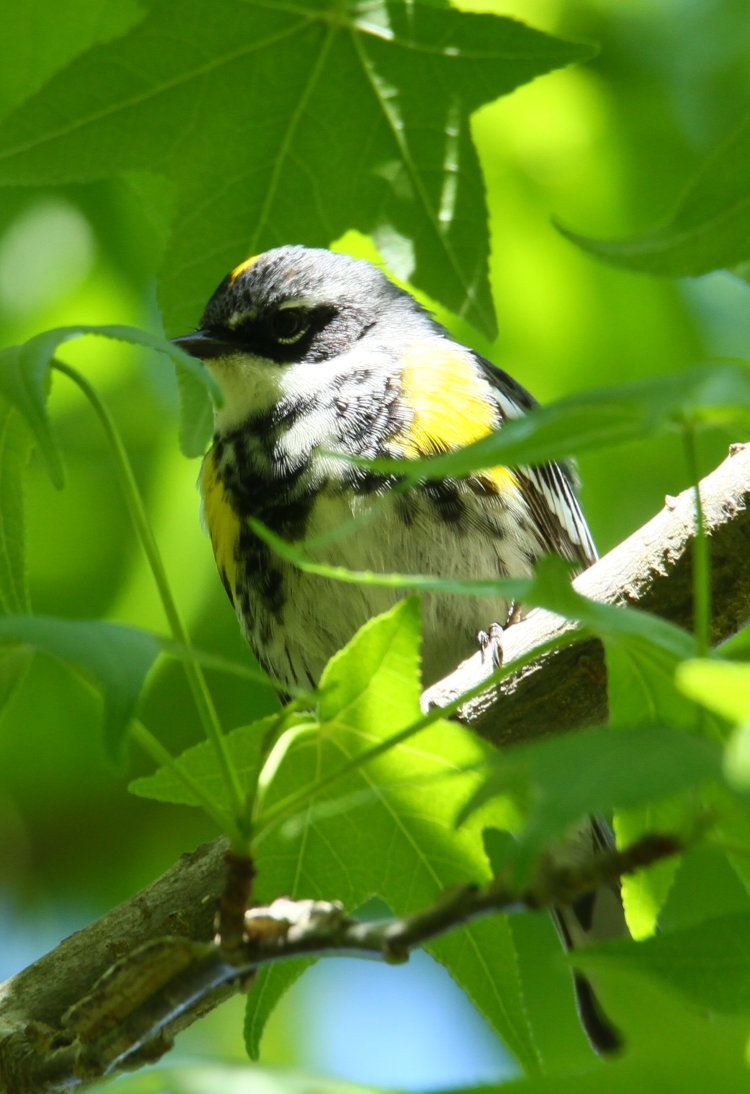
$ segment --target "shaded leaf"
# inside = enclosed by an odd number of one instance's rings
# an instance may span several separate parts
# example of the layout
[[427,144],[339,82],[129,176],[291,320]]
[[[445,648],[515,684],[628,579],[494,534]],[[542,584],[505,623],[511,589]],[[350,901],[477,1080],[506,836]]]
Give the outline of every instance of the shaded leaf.
[[491,797],[510,792],[527,806],[525,825],[517,832],[518,848],[516,859],[523,868],[531,865],[541,850],[590,814],[645,803],[706,782],[721,775],[721,752],[715,744],[696,734],[656,725],[614,729],[594,727],[508,748],[493,759],[489,775],[461,812],[462,821]]
[[221,406],[222,397],[215,381],[200,362],[163,337],[127,325],[110,324],[71,326],[47,330],[31,339],[20,348],[20,367],[33,378],[44,376],[50,360],[60,345],[67,341],[86,335],[96,335],[156,350],[167,355],[175,365],[181,398],[180,437],[181,446],[185,455],[191,457],[202,455],[211,436],[212,424],[212,401]]
[[0,481],[2,485],[0,492],[0,612],[7,614],[19,614],[31,610],[26,575],[22,480],[33,443],[31,432],[16,408],[0,399]]
[[28,647],[4,648],[0,645],[0,713],[8,705],[25,678],[34,656],[34,651]]
[[50,478],[56,487],[61,488],[64,484],[64,474],[61,456],[47,415],[46,404],[48,389],[48,364],[35,370],[24,368],[22,364],[22,346],[12,346],[0,350],[0,396],[20,413],[31,430],[45,462]]
[[112,756],[118,754],[129,723],[134,714],[148,673],[159,652],[159,645],[156,637],[148,632],[123,625],[100,621],[69,620],[39,616],[10,616],[0,618],[0,644],[27,645],[62,660],[81,672],[101,689],[104,701],[104,729],[106,746]]
[[674,277],[699,276],[716,269],[728,269],[750,261],[750,118],[746,118],[692,176],[670,220],[652,232],[625,240],[600,240],[584,236],[558,225],[564,235],[583,249],[606,262],[626,268]]
[[623,966],[658,978],[700,1006],[722,1013],[750,1013],[750,913],[743,912],[712,919],[683,929],[659,934],[637,943],[630,941],[616,941],[576,952],[569,957],[575,965],[586,970]]
[[244,1022],[244,1039],[246,1051],[251,1060],[255,1061],[259,1060],[261,1039],[268,1020],[278,1004],[286,993],[307,969],[316,962],[312,960],[299,959],[260,967],[255,976],[251,990],[248,994]]
[[200,363],[163,337],[124,325],[81,325],[46,330],[21,346],[9,347],[0,352],[0,395],[19,411],[32,430],[54,484],[58,487],[65,485],[62,461],[46,410],[49,381],[50,360],[62,343],[86,335],[96,335],[147,347],[164,353],[172,359],[182,380],[181,391],[191,393],[182,407],[181,439],[187,456],[202,455],[210,432],[206,407],[210,406],[205,394],[199,399],[198,390],[206,392],[220,405],[221,399],[214,381]]
[[[206,0],[184,0],[176,35],[172,3],[153,2],[143,22],[114,43],[92,48],[8,117],[0,128],[0,179],[6,183],[56,183],[107,177],[130,170],[156,170],[174,181],[180,193],[176,233],[165,257],[163,297],[169,321],[186,330],[195,325],[212,287],[241,259],[281,243],[302,239],[311,245],[326,245],[353,226],[370,234],[399,277],[411,276],[426,291],[491,334],[495,327],[487,274],[488,243],[484,191],[470,131],[471,112],[550,69],[592,56],[592,47],[562,41],[504,17],[459,12],[436,0],[343,5],[332,0],[304,0],[293,6],[250,2],[217,7]],[[311,178],[326,201],[311,200]],[[200,153],[210,132],[210,156]]]

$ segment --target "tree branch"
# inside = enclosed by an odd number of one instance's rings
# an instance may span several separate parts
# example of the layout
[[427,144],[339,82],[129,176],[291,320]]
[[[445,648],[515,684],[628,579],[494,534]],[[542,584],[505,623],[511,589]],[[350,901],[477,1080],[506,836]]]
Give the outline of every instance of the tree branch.
[[432,907],[410,916],[375,922],[361,922],[346,915],[340,902],[280,899],[245,913],[242,945],[232,938],[228,946],[220,940],[208,942],[170,936],[151,939],[111,966],[84,997],[62,1015],[62,1029],[52,1036],[37,1023],[30,1038],[28,1026],[7,1038],[6,1045],[21,1041],[23,1066],[3,1088],[10,1094],[29,1094],[62,1089],[156,1060],[171,1047],[174,1033],[196,1017],[200,1006],[217,1001],[217,996],[239,990],[259,966],[298,957],[357,956],[377,958],[393,964],[406,962],[411,950],[465,922],[489,913],[523,907],[535,909],[573,900],[603,884],[678,852],[679,844],[669,836],[646,836],[624,851],[607,851],[575,865],[543,861],[532,883],[520,893],[512,884],[513,865],[485,886],[460,886],[446,892]]
[[[0,1093],[32,1094],[65,1089],[100,1073],[104,1057],[114,1069],[126,1059],[128,1068],[156,1058],[169,1048],[174,1035],[239,988],[243,973],[230,961],[231,977],[214,977],[213,957],[196,963],[195,945],[212,945],[214,913],[225,882],[227,841],[219,840],[183,857],[158,880],[90,926],[67,939],[51,953],[0,986]],[[515,676],[504,680],[496,698],[472,701],[463,716],[496,743],[521,739],[541,733],[604,720],[606,709],[606,677],[600,644],[588,640],[536,660]],[[640,606],[684,626],[690,626],[692,611],[690,552],[694,533],[694,498],[691,490],[668,502],[655,518],[575,580],[578,591],[597,600]],[[750,613],[750,446],[736,446],[726,461],[700,484],[711,551],[714,642],[722,641],[738,630]],[[163,1016],[145,1030],[132,1015],[136,985],[128,981],[127,998],[118,995],[123,1010],[104,1011],[104,975],[129,965],[144,972],[143,991],[154,993],[153,966],[162,980],[157,995]],[[538,610],[503,634],[504,659],[511,662],[575,625]],[[483,679],[486,668],[479,653],[439,686],[448,699]],[[170,992],[180,968],[195,977],[194,990],[175,1007]],[[83,1031],[96,1048],[82,1051]]]
[[[497,687],[466,704],[460,711],[460,719],[497,744],[506,744],[578,726],[607,722],[607,683],[603,649],[600,641],[590,638],[537,659],[518,672],[505,678]],[[574,580],[574,588],[583,595],[600,602],[627,605],[648,611],[688,629],[692,629],[692,547],[695,536],[695,499],[693,487],[674,497],[667,497],[665,506],[654,518]],[[699,484],[710,555],[712,595],[711,635],[715,645],[737,633],[750,617],[750,445],[734,445],[725,461]],[[541,645],[575,629],[577,624],[545,610],[535,610],[524,620],[507,629],[502,636],[504,663],[525,658]],[[479,651],[445,679],[424,692],[423,704],[443,707],[486,679],[493,667],[487,654]]]

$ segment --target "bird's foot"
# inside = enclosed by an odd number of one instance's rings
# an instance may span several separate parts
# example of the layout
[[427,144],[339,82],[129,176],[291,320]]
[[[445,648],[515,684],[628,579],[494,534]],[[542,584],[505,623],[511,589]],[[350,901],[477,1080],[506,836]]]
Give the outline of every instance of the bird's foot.
[[500,666],[503,661],[502,637],[505,629],[497,622],[493,622],[490,626],[488,631],[480,631],[477,636],[482,658],[482,664],[489,672]]

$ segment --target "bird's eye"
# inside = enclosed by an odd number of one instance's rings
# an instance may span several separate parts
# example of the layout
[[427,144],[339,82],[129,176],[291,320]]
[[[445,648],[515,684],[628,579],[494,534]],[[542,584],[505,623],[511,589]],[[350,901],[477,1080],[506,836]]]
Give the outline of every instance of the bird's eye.
[[288,345],[296,343],[304,336],[309,327],[309,317],[305,308],[280,308],[272,317],[270,323],[270,331],[272,336],[277,342]]

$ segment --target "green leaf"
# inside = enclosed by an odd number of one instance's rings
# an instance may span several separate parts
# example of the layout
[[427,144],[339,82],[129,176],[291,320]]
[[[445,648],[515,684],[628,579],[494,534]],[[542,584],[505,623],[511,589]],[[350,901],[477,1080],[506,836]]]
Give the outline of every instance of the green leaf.
[[679,666],[676,679],[678,685],[684,693],[709,710],[735,724],[735,730],[729,740],[725,751],[724,766],[727,779],[732,786],[745,793],[750,792],[750,665],[713,659],[695,659]]
[[310,245],[327,245],[353,226],[370,234],[399,277],[410,277],[428,293],[491,334],[495,327],[487,274],[488,241],[484,192],[470,130],[471,112],[544,72],[591,56],[594,50],[545,35],[509,18],[460,12],[437,0],[346,5],[333,0],[303,0],[292,6],[251,2],[217,6],[205,0],[187,0],[180,6],[180,34],[174,34],[174,5],[156,1],[141,24],[114,43],[90,49],[0,125],[0,180],[10,184],[55,184],[106,177],[134,169],[161,172],[179,187],[178,231],[167,252],[162,296],[170,324],[193,328],[213,287],[240,259],[277,244],[303,239]]
[[746,118],[702,165],[689,182],[671,218],[659,228],[642,236],[616,241],[598,240],[578,234],[558,225],[563,234],[583,249],[606,262],[626,268],[674,277],[699,276],[716,269],[729,269],[750,260],[750,118]]
[[99,43],[121,35],[135,22],[141,12],[132,0],[102,0],[94,6],[87,0],[67,0],[63,6],[37,0],[32,11],[19,5],[10,5],[3,11],[3,33],[0,37],[0,112],[4,113],[36,91],[77,56]]
[[696,368],[675,374],[594,389],[543,407],[536,407],[522,417],[505,423],[501,429],[455,452],[419,461],[377,460],[367,462],[376,469],[401,472],[412,478],[437,478],[466,475],[477,469],[500,465],[511,466],[541,463],[644,438],[661,429],[691,422],[724,422],[750,410],[750,368],[743,362],[734,360]]
[[[600,969],[596,978],[598,993],[624,1033],[627,1047],[623,1053],[613,1059],[597,1060],[589,1053],[587,1061],[576,1061],[563,1068],[550,1069],[548,1074],[505,1082],[496,1087],[481,1087],[481,1094],[703,1094],[714,1090],[737,1092],[745,1090],[750,1078],[746,1057],[747,1020],[710,1017],[696,1013],[695,1009],[672,991],[642,975],[628,972],[623,968]],[[576,950],[576,959],[585,951]]]
[[34,657],[34,651],[28,647],[6,648],[0,647],[0,714],[10,702],[23,681]]
[[527,594],[528,602],[579,622],[595,635],[618,644],[633,645],[653,651],[663,651],[664,655],[675,662],[694,653],[694,638],[677,626],[649,613],[630,607],[602,603],[583,596],[572,587],[569,563],[552,555],[539,560],[536,566],[532,585]]
[[262,966],[257,972],[247,998],[244,1025],[244,1038],[246,1050],[251,1060],[255,1061],[259,1060],[261,1039],[268,1020],[281,999],[299,978],[316,961],[302,959]]
[[630,941],[617,941],[589,948],[571,955],[570,960],[578,967],[589,970],[620,966],[643,972],[664,982],[700,1006],[721,1013],[750,1013],[750,913],[743,912],[713,919],[679,930],[659,934],[637,943]]
[[10,616],[0,618],[0,644],[27,645],[46,653],[74,667],[101,689],[104,701],[104,726],[105,742],[111,755],[117,757],[129,723],[134,714],[148,673],[159,652],[159,645],[156,637],[148,632],[131,627],[107,622],[71,620],[39,616]]
[[736,724],[742,723],[750,719],[750,665],[723,661],[716,659],[694,659],[679,666],[676,677],[676,684],[687,696],[724,718]]
[[[691,636],[683,633],[684,648],[665,648],[633,637],[625,640],[605,639],[605,649],[609,690],[610,722],[616,726],[683,726],[690,737],[698,721],[694,707],[675,687],[675,674],[683,658],[693,656],[694,644]],[[638,938],[652,933],[679,867],[678,858],[668,858],[622,879],[622,895],[631,932]],[[621,803],[614,819],[614,827],[620,846],[631,844],[649,832],[682,833],[694,815],[696,803],[681,796],[631,804]]]
[[30,428],[46,464],[51,480],[56,487],[61,488],[64,484],[64,472],[61,458],[46,410],[46,403],[49,383],[48,364],[40,368],[24,368],[22,362],[22,346],[12,346],[0,350],[0,396],[20,413]]
[[[430,574],[406,574],[389,572],[385,573],[368,570],[358,571],[342,566],[319,562],[299,546],[284,539],[254,517],[248,517],[247,522],[252,531],[280,557],[302,571],[348,584],[362,584],[381,588],[402,589],[406,591],[451,593],[459,595],[478,596],[505,596],[508,600],[528,601],[534,583],[531,578],[496,577],[459,579]],[[315,538],[312,544],[304,544],[303,547],[316,548],[336,539],[342,526],[322,536]]]
[[[278,715],[271,715],[245,726],[235,728],[225,736],[229,756],[244,787],[251,792],[256,784],[267,734],[278,721]],[[174,762],[201,788],[206,796],[221,810],[231,813],[232,804],[212,741],[203,741],[183,752]],[[129,785],[129,790],[139,796],[165,802],[202,807],[203,803],[195,799],[186,786],[170,769],[163,767],[151,775],[135,779]]]
[[[46,410],[51,358],[62,343],[84,335],[97,335],[157,350],[169,356],[174,362],[181,380],[181,392],[190,394],[183,404],[181,436],[186,456],[202,455],[210,430],[207,426],[208,418],[206,392],[221,405],[221,397],[214,381],[200,363],[163,337],[133,327],[116,325],[90,325],[68,326],[44,331],[21,346],[8,347],[0,352],[0,395],[19,411],[30,427],[43,456],[52,481],[59,488],[65,484],[61,457]],[[202,410],[198,410],[200,403],[197,391],[203,391]]]
[[[571,618],[578,619],[604,642],[608,674],[610,721],[615,725],[630,728],[641,725],[649,732],[660,732],[657,727],[694,727],[697,720],[693,706],[677,690],[674,682],[675,672],[682,661],[695,655],[695,640],[691,635],[670,623],[636,609],[598,603],[581,597],[564,578],[560,561],[550,558],[537,568],[538,590],[533,601]],[[669,799],[670,789],[666,784],[661,791],[660,800],[655,802],[647,795],[639,801],[618,800],[609,803],[619,810],[615,818],[615,829],[621,845],[630,844],[649,831],[682,832],[693,815],[694,807],[683,798]],[[667,859],[623,879],[622,893],[631,929],[640,936],[652,930],[678,867],[677,859]]]
[[511,792],[516,798],[527,803],[527,820],[517,835],[518,849],[515,856],[521,868],[528,868],[547,844],[563,836],[570,828],[590,814],[647,802],[697,786],[721,775],[721,752],[715,744],[696,734],[660,726],[638,726],[627,729],[595,727],[512,747],[493,758],[490,774],[461,813],[462,820],[491,797]]
[[109,324],[71,326],[47,330],[29,340],[20,350],[20,367],[32,377],[40,377],[46,374],[50,360],[60,345],[67,341],[86,335],[100,336],[156,350],[167,355],[173,362],[176,368],[181,398],[180,440],[183,453],[189,457],[202,455],[210,438],[212,426],[212,400],[221,406],[222,397],[215,381],[200,362],[163,337],[127,325]]
[[[487,757],[490,747],[458,725],[440,720],[356,767],[357,758],[419,719],[419,607],[414,597],[365,625],[345,649],[333,658],[322,676],[318,709],[320,732],[295,741],[266,795],[254,850],[258,875],[256,897],[261,901],[285,892],[295,897],[338,897],[352,911],[377,893],[397,916],[429,906],[446,886],[488,878],[488,869],[482,841],[483,816],[457,830],[454,817],[477,781],[476,767]],[[499,916],[486,923],[475,923],[429,947],[481,1010],[525,1068],[540,1066],[522,1004],[514,943],[506,919]],[[300,787],[311,788],[306,801],[298,805],[290,822],[263,825],[285,802],[298,801]],[[500,827],[507,817],[499,805],[492,816]],[[325,782],[344,768],[346,774]],[[254,1024],[259,1021],[250,1003]]]
[[0,494],[0,611],[5,614],[20,614],[31,610],[26,576],[22,480],[33,444],[31,432],[16,408],[0,399],[0,480],[2,487]]
[[176,371],[180,400],[179,439],[180,447],[184,455],[191,458],[204,455],[213,434],[213,404],[206,391],[205,378],[210,374],[204,369],[201,377],[196,377],[194,370],[185,369],[181,363],[176,365]]

